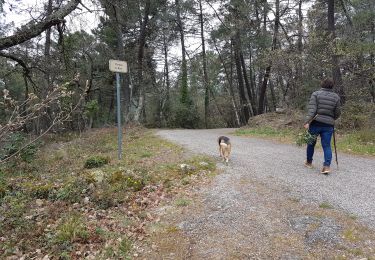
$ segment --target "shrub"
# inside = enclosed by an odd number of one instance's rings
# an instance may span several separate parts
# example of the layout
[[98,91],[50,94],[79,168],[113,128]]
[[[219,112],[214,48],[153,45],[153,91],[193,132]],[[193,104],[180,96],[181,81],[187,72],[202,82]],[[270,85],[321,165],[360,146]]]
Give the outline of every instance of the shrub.
[[4,216],[4,221],[0,221],[0,230],[7,230],[16,228],[21,229],[25,228],[27,221],[24,217],[24,215],[27,210],[28,202],[26,197],[21,194],[16,194],[11,196],[9,195],[5,196],[2,200],[3,207],[0,207],[0,216]]
[[358,132],[358,139],[361,143],[368,144],[374,144],[375,142],[375,131],[372,129],[364,129],[359,131]]
[[135,191],[140,191],[145,185],[144,180],[140,178],[137,178],[130,176],[126,178],[126,182],[127,186]]
[[175,107],[174,124],[175,126],[190,129],[198,127],[199,119],[198,113],[195,107],[191,105],[182,104],[178,104],[176,108]]
[[5,195],[7,191],[8,188],[7,185],[5,178],[5,177],[2,171],[0,169],[0,199],[2,199]]
[[342,113],[341,117],[339,121],[339,127],[346,129],[359,129],[372,126],[371,120],[375,119],[374,118],[374,105],[365,103],[356,102],[352,101],[353,102],[347,102],[342,109]]
[[121,171],[117,171],[109,175],[108,182],[108,183],[113,184],[119,183],[125,181],[125,176]]
[[142,189],[145,185],[143,178],[135,176],[127,175],[126,175],[120,171],[111,174],[108,180],[109,184],[113,185],[114,186],[119,186],[120,188],[124,188],[126,187],[132,189],[133,191],[137,191],[142,190]]
[[80,179],[76,179],[72,181],[70,181],[57,191],[56,198],[59,200],[68,201],[66,202],[75,203],[81,201],[82,198],[85,191],[88,190],[88,183],[84,180]]
[[[11,156],[17,152],[24,146],[27,141],[26,135],[20,132],[15,132],[10,135],[8,140],[7,143],[1,151],[0,149],[0,159],[5,159]],[[31,144],[23,149],[21,151],[19,155],[22,160],[29,163],[33,160],[40,144],[41,143],[33,143],[35,144]]]
[[116,195],[120,195],[112,189],[111,188],[107,183],[103,183],[99,187],[95,189],[92,195],[92,202],[96,204],[98,208],[103,209],[107,209],[114,206],[120,202],[116,196]]
[[108,157],[98,156],[93,156],[86,160],[85,165],[84,167],[88,169],[101,167],[102,166],[109,163],[109,159]]

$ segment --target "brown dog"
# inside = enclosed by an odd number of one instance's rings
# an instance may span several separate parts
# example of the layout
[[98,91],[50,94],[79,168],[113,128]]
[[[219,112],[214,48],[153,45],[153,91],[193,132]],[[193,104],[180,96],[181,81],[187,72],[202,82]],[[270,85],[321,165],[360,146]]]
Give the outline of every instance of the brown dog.
[[218,138],[219,148],[220,157],[223,157],[223,160],[227,163],[228,163],[230,154],[231,152],[231,143],[229,138],[225,136],[221,136]]

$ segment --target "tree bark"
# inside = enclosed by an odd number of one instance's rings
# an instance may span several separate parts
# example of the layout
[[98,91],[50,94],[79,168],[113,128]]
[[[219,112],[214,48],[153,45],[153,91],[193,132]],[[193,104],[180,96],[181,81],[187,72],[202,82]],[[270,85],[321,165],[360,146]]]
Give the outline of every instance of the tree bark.
[[249,66],[249,70],[250,86],[252,94],[252,101],[251,101],[254,108],[253,107],[254,116],[257,115],[257,103],[256,105],[257,97],[257,93],[255,89],[256,86],[255,81],[255,76],[253,72],[253,64],[252,49],[250,44],[249,49],[249,59],[250,63]]
[[144,100],[143,77],[143,67],[144,52],[146,41],[146,35],[147,37],[146,29],[148,24],[150,11],[150,0],[147,0],[145,4],[144,14],[143,19],[141,26],[140,34],[138,42],[138,54],[137,58],[138,66],[137,70],[138,82],[137,90],[138,98],[138,105],[135,112],[134,121],[138,123],[140,123],[140,119],[142,112],[144,108]]
[[180,100],[182,104],[188,105],[189,101],[188,90],[187,68],[186,53],[185,43],[184,34],[184,27],[181,19],[180,8],[180,4],[179,0],[175,0],[177,24],[180,35],[181,45],[182,58],[181,71],[181,95]]
[[[229,87],[227,88],[225,88],[231,99],[231,101],[234,113],[235,113],[235,122],[234,126],[240,126],[240,118],[238,114],[238,111],[234,93],[233,89],[233,85],[231,77],[229,74],[227,69],[223,58],[216,44],[215,39],[213,41],[215,48],[217,52],[226,76],[226,78],[228,82]],[[229,63],[232,64],[232,62]]]
[[248,96],[248,99],[250,103],[250,105],[249,107],[251,111],[250,111],[252,116],[256,115],[256,109],[255,105],[253,101],[253,94],[251,90],[249,79],[247,75],[246,67],[242,51],[240,53],[240,57],[243,73],[245,84]]
[[164,59],[164,64],[165,62],[164,69],[164,74],[166,90],[166,96],[163,108],[163,114],[166,122],[168,122],[169,118],[170,108],[170,81],[169,74],[168,55],[168,48],[167,41],[164,33],[163,35],[163,39]]
[[205,46],[204,27],[203,15],[202,6],[201,0],[199,0],[200,16],[199,14],[200,20],[201,33],[202,49],[202,54],[203,68],[203,72],[205,92],[205,100],[204,104],[205,110],[205,127],[208,128],[208,124],[209,104],[209,87],[207,71],[207,62]]
[[336,47],[335,38],[336,38],[335,31],[335,4],[334,6],[335,0],[328,0],[328,31],[330,35],[330,37],[329,37],[332,42],[334,50],[331,58],[332,70],[332,76],[335,83],[335,86],[339,95],[341,99],[341,104],[344,104],[346,100],[345,92],[343,86],[341,71],[340,70],[338,57],[335,52]]
[[[272,61],[266,68],[262,84],[260,88],[259,98],[258,107],[258,114],[262,114],[264,112],[264,108],[266,93],[267,86],[270,75],[272,65]],[[272,51],[276,49],[277,47],[277,43],[279,26],[280,12],[279,7],[280,0],[276,0],[275,4],[276,6],[275,19],[274,32],[272,44]]]
[[242,113],[242,124],[247,124],[248,120],[250,117],[250,112],[249,108],[248,101],[245,94],[245,88],[243,78],[242,70],[241,66],[240,53],[239,36],[239,32],[236,32],[236,37],[233,41],[234,45],[235,67],[236,65],[237,77],[238,85],[240,97],[240,101]]

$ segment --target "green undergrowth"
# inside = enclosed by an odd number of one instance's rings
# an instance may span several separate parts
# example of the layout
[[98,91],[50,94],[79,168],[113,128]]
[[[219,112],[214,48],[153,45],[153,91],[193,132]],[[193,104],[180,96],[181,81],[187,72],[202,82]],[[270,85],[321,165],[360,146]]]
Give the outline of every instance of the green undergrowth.
[[[336,142],[338,151],[345,152],[353,154],[362,155],[366,155],[375,156],[375,129],[363,129],[356,131],[346,131],[346,132],[338,130],[336,134]],[[302,129],[280,128],[282,129],[275,128],[268,126],[266,127],[258,126],[256,127],[246,128],[242,128],[235,131],[235,134],[239,136],[249,136],[274,140],[286,143],[296,143],[300,144],[300,137],[306,131]],[[320,145],[320,138],[318,137],[317,147],[321,146]],[[333,145],[333,138],[332,143]]]
[[[133,249],[133,240],[137,240],[137,236],[144,236],[137,225],[141,225],[147,218],[146,209],[152,205],[151,201],[161,201],[157,197],[169,192],[176,194],[173,190],[193,183],[205,176],[212,176],[215,172],[215,162],[212,158],[200,155],[186,156],[182,148],[155,136],[153,131],[138,127],[124,130],[122,160],[117,160],[117,129],[102,129],[86,133],[80,136],[76,135],[58,136],[54,139],[50,136],[44,141],[45,145],[36,153],[35,158],[28,162],[22,160],[12,161],[0,167],[0,258],[19,256],[41,258],[45,255],[58,259],[81,258],[76,253],[88,248],[96,254],[97,259],[128,259]],[[184,207],[189,201],[182,200],[176,204]],[[188,171],[182,169],[180,165],[188,165]],[[35,255],[36,249],[41,249],[40,255]],[[107,218],[110,219],[110,226],[107,225]]]

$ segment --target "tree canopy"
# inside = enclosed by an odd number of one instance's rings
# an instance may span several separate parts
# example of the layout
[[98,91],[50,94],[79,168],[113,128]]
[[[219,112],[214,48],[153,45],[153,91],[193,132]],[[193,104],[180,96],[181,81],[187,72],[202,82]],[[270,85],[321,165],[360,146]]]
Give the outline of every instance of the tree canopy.
[[[108,59],[127,60],[129,72],[121,77],[123,116],[127,124],[133,122],[155,127],[180,127],[189,128],[234,127],[246,124],[252,116],[281,109],[303,109],[311,92],[319,88],[319,81],[326,77],[334,78],[335,90],[340,96],[343,104],[369,104],[375,102],[375,3],[371,0],[332,0],[328,1],[316,0],[219,0],[156,0],[123,1],[119,0],[102,0],[83,3],[78,0],[44,0],[45,5],[24,10],[7,0],[0,2],[0,13],[4,17],[20,12],[36,14],[26,24],[13,28],[11,23],[0,20],[0,90],[4,93],[1,102],[0,122],[3,127],[10,117],[17,122],[17,130],[40,133],[52,126],[55,131],[84,129],[115,123],[115,108],[114,75],[108,69]],[[76,16],[87,14],[99,16],[98,23],[93,30],[73,31],[65,20],[71,16],[74,10]],[[70,95],[63,94],[37,111],[27,120],[23,117],[30,107],[45,100],[61,85]],[[53,124],[62,111],[70,111],[70,120]],[[35,97],[30,104],[30,96]]]

